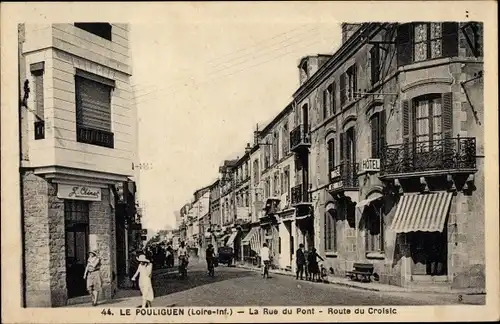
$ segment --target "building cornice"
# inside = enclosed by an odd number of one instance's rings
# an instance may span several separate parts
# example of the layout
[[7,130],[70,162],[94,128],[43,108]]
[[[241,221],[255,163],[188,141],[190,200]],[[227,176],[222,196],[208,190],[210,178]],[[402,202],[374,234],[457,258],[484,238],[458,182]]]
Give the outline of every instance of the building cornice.
[[79,185],[84,184],[106,188],[110,185],[113,185],[119,182],[128,182],[128,175],[125,175],[94,171],[73,168],[58,166],[45,166],[43,167],[35,167],[32,169],[35,174],[43,177],[55,183],[74,185]]

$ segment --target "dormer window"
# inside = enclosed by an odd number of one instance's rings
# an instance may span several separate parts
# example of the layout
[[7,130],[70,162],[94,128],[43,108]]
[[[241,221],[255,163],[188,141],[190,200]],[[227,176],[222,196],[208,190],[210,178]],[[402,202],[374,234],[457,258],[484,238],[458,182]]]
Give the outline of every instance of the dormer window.
[[304,61],[300,67],[300,78],[302,82],[306,80],[307,79],[309,75],[308,70],[308,65],[307,61]]

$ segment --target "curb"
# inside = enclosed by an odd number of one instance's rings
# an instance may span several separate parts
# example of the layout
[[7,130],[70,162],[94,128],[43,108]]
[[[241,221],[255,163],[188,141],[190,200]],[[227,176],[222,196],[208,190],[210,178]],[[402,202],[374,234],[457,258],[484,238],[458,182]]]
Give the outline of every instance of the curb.
[[[426,294],[430,293],[434,294],[449,295],[454,295],[458,294],[465,295],[486,295],[485,289],[479,289],[472,291],[435,291],[419,290],[415,290],[400,288],[392,288],[388,285],[387,289],[383,289],[372,287],[365,287],[354,284],[350,284],[345,282],[340,282],[329,279],[328,284],[330,284],[348,287],[368,291],[382,292],[395,293],[405,293]],[[271,270],[268,272],[275,274],[294,277],[294,274],[290,272],[284,272],[277,270]],[[256,271],[260,271],[260,268],[255,268],[244,266],[237,265],[236,267]]]

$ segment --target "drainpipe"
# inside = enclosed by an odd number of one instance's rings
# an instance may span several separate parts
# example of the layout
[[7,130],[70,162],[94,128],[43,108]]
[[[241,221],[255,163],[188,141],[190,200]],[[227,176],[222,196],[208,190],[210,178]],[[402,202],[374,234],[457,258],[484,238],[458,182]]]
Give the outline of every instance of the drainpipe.
[[21,306],[26,308],[26,268],[25,245],[25,233],[24,228],[25,228],[24,195],[24,190],[23,179],[24,171],[22,163],[23,159],[22,132],[22,110],[25,104],[26,104],[22,98],[21,93],[21,84],[25,78],[25,75],[21,76],[21,65],[24,61],[22,54],[21,45],[24,40],[24,24],[21,24],[18,29],[18,76],[18,94],[19,98],[18,111],[18,124],[19,146],[19,162],[20,184],[20,212],[21,242]]

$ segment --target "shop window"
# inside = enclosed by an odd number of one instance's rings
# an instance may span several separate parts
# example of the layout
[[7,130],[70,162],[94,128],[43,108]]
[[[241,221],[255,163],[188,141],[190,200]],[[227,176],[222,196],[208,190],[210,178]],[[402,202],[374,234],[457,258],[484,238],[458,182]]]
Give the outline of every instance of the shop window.
[[114,138],[111,129],[111,94],[114,87],[114,81],[77,69],[77,73],[75,78],[77,137],[78,142],[107,147],[114,148]]
[[34,136],[35,140],[44,139],[45,134],[44,111],[44,61],[39,63],[31,64],[30,69],[33,79],[34,99],[35,123],[34,121]]
[[366,221],[366,252],[384,252],[384,235],[385,227],[383,213],[383,209],[380,203],[373,203],[366,207],[364,212]]
[[386,117],[385,110],[376,113],[372,116],[370,121],[371,125],[371,154],[372,158],[380,158],[384,149],[385,143]]
[[332,211],[326,211],[325,214],[325,251],[337,251],[337,225],[335,211],[331,210]]
[[112,25],[108,23],[74,23],[75,27],[82,29],[88,32],[105,39],[111,41],[112,39]]

